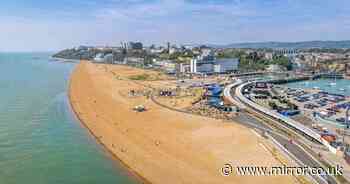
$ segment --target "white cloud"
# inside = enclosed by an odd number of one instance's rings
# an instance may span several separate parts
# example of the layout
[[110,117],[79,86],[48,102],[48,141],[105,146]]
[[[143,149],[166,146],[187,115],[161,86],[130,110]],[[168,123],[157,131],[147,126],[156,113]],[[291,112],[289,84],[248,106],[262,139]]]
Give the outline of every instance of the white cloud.
[[[308,1],[296,0],[269,0],[265,1],[255,0],[233,0],[227,3],[212,0],[205,3],[203,1],[193,2],[186,0],[111,0],[100,3],[96,0],[87,0],[80,3],[80,7],[60,8],[36,11],[29,15],[17,13],[10,16],[0,16],[0,20],[2,24],[0,37],[1,43],[0,50],[23,50],[28,49],[35,50],[60,49],[81,44],[102,45],[118,45],[120,41],[131,40],[138,40],[148,43],[164,43],[168,41],[179,43],[226,43],[252,41],[289,41],[319,39],[348,39],[348,34],[350,30],[349,13],[350,2],[345,0],[336,0],[337,2],[329,0],[320,1],[312,0]],[[336,2],[343,3],[341,6]]]

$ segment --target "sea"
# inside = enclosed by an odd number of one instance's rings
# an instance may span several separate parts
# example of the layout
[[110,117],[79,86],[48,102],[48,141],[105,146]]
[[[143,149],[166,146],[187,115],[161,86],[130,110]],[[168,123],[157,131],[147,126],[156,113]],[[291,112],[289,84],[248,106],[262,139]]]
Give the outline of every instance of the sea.
[[112,157],[90,134],[80,123],[72,112],[67,96],[67,90],[70,75],[76,64],[54,60],[49,57],[54,53],[0,53],[0,184],[133,184],[140,183],[126,168]]
[[318,89],[331,93],[340,94],[348,96],[350,96],[350,80],[346,79],[320,79],[316,80],[304,81],[289,83],[285,85],[292,88],[311,89]]

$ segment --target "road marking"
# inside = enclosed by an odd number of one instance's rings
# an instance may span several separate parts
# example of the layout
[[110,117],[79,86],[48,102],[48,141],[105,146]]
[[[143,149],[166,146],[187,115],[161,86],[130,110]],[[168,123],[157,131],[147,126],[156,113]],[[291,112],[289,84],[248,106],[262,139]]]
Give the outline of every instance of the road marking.
[[263,137],[254,130],[255,129],[250,129],[251,131],[252,132],[257,136],[260,138],[261,138]]
[[259,144],[262,148],[263,146],[263,149],[269,153],[270,153],[270,151],[264,144],[260,143]]

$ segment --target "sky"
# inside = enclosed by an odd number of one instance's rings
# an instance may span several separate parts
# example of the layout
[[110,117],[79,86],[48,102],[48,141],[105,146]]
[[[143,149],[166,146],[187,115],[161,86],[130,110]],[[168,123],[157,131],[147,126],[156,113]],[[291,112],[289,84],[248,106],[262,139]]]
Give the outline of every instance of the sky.
[[121,41],[141,41],[147,45],[154,44],[164,44],[168,41],[175,44],[226,44],[244,42],[279,41],[337,40],[350,40],[350,0],[344,0],[15,0],[0,0],[0,51],[53,51],[82,45],[119,46]]

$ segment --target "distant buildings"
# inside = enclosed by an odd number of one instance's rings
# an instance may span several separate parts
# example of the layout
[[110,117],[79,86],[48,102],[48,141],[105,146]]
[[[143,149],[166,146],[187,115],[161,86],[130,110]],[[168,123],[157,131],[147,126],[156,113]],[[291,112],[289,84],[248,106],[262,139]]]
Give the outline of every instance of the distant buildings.
[[140,42],[129,42],[128,48],[130,49],[137,50],[142,50],[143,48],[143,44]]
[[264,53],[264,59],[268,60],[272,60],[273,58],[273,53],[271,52],[268,52]]
[[191,69],[190,65],[182,63],[181,62],[178,66],[178,71],[183,74],[186,73],[191,73]]
[[196,59],[192,59],[190,62],[190,73],[197,73],[197,60]]
[[142,50],[143,48],[143,44],[140,42],[131,42],[125,43],[127,42],[121,42],[121,46],[123,49],[130,50]]
[[178,50],[178,49],[174,47],[169,47],[168,54],[173,54],[179,51]]
[[296,56],[299,52],[298,50],[294,49],[288,49],[282,48],[280,49],[274,49],[273,54],[276,55],[282,55],[288,57]]
[[[205,74],[218,73],[226,73],[238,70],[239,59],[235,58],[231,59],[216,59],[223,58],[237,57],[242,58],[243,62],[241,66],[241,71],[257,70],[280,71],[291,68],[297,72],[317,72],[330,71],[343,72],[350,76],[350,49],[343,50],[321,49],[288,49],[283,48],[279,49],[270,48],[250,49],[222,48],[212,48],[207,46],[193,45],[178,45],[168,42],[163,45],[151,45],[146,47],[140,42],[121,42],[120,47],[104,46],[81,46],[63,50],[53,56],[59,58],[91,60],[98,63],[124,64],[142,67],[160,69],[169,73],[179,72],[184,74],[191,73],[201,73]],[[288,64],[286,59],[288,56]]]
[[239,63],[239,59],[237,58],[231,58],[229,59],[217,59],[214,61],[213,68],[214,73],[226,73],[236,71],[238,70]]
[[104,62],[103,57],[104,59],[104,54],[100,53],[99,53],[95,56],[94,61],[97,62],[102,62],[100,63]]
[[155,48],[150,48],[149,52],[153,54],[159,54],[165,51],[165,48],[161,47],[156,48],[154,47]]
[[80,46],[78,47],[73,48],[76,50],[89,50],[93,48],[94,47],[84,46]]
[[113,63],[113,58],[114,58],[112,53],[107,54],[99,53],[95,56],[94,61],[94,62],[99,63]]
[[[202,60],[192,59],[190,63],[190,72],[193,73],[203,73],[207,74],[214,73],[226,73],[233,72],[238,70],[239,60],[240,59],[234,58],[230,59],[220,59],[208,60],[204,61]],[[183,68],[179,70],[182,71],[187,71],[185,70],[187,69]],[[185,67],[184,65],[182,66]]]
[[163,60],[161,61],[153,61],[153,67],[163,69],[165,72],[170,73],[176,73],[176,63],[172,62],[174,61],[168,60]]
[[281,72],[286,71],[286,68],[283,67],[279,65],[273,64],[271,66],[270,64],[266,70],[270,72]]
[[191,45],[182,45],[182,47],[188,50],[192,50],[195,46]]
[[167,42],[167,48],[168,54],[172,54],[170,52],[171,46],[170,42]]
[[107,53],[104,57],[104,61],[107,63],[113,63],[114,61],[114,57],[112,53],[108,54]]
[[124,59],[124,64],[126,64],[134,66],[143,65],[144,63],[144,58],[138,57],[127,57],[125,58]]
[[215,52],[211,49],[204,48],[206,49],[201,49],[201,53],[197,58],[198,60],[207,61],[211,61],[215,59],[214,53]]

